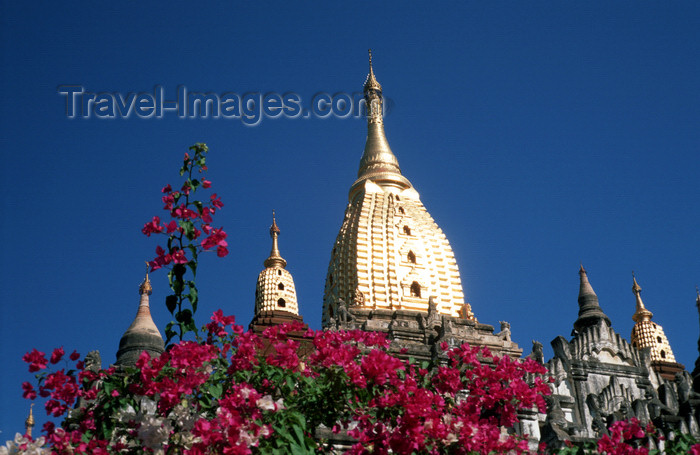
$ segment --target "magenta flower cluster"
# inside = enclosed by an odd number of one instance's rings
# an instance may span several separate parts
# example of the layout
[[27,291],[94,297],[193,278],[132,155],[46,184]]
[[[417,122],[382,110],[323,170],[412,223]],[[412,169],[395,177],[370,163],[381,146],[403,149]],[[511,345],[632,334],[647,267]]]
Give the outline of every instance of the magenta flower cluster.
[[[485,348],[441,346],[446,355],[443,364],[421,365],[396,355],[383,335],[358,331],[306,331],[300,339],[302,325],[288,324],[268,329],[262,337],[247,332],[219,310],[205,327],[206,339],[179,342],[155,359],[143,352],[134,369],[92,371],[79,361],[73,369],[45,373],[48,364],[62,361],[63,349],[56,350],[49,360],[36,349],[24,356],[31,372],[43,371],[37,377],[47,414],[60,420],[43,426],[48,450],[55,454],[179,453],[196,455],[266,453],[279,449],[283,453],[295,453],[302,448],[320,453],[330,452],[329,446],[316,437],[316,429],[323,424],[334,432],[345,432],[357,441],[349,454],[527,452],[526,440],[503,430],[516,423],[518,409],[545,408],[543,396],[549,393],[544,367],[533,361],[494,356]],[[31,383],[23,384],[25,398],[38,398]],[[79,355],[74,352],[68,359],[74,363]],[[528,383],[523,379],[528,375],[535,378]],[[307,355],[300,357],[302,344]]]

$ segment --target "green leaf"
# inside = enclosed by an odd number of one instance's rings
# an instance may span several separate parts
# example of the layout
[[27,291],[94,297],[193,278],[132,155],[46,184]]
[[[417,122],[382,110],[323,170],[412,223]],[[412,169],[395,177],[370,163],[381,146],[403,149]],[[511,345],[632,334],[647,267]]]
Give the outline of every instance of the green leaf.
[[166,340],[165,345],[169,344],[170,342],[177,334],[173,329],[173,326],[176,324],[172,321],[171,321],[166,325],[165,332],[166,336]]
[[223,386],[220,382],[216,384],[212,385],[210,389],[209,390],[210,393],[214,398],[219,399],[221,396],[223,392]]
[[177,296],[175,295],[168,295],[165,300],[166,306],[168,310],[171,314],[174,312],[177,306]]
[[175,316],[177,321],[183,323],[187,323],[192,321],[192,312],[188,309],[184,309],[176,314]]
[[193,238],[194,232],[195,227],[193,222],[189,220],[180,220],[178,224],[183,230],[183,234],[190,240],[194,239]]
[[192,304],[195,307],[198,301],[198,292],[196,287],[194,287],[194,282],[189,281],[191,282],[188,283],[190,288],[190,292],[187,296],[189,300]]

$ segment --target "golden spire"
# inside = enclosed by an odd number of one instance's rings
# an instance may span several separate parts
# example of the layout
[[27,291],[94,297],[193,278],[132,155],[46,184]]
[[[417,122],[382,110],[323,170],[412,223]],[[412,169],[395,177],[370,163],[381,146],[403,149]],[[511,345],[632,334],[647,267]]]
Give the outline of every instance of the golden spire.
[[281,257],[278,246],[278,237],[281,231],[276,224],[275,214],[273,209],[273,222],[270,228],[270,235],[272,239],[272,247],[270,255],[264,262],[264,266],[268,268],[277,267],[286,268],[286,261]]
[[25,421],[25,434],[31,437],[32,435],[32,429],[35,425],[35,421],[33,415],[33,409],[34,403],[31,403],[30,408],[29,414],[26,420]]
[[[653,313],[644,307],[640,294],[642,289],[637,282],[633,271],[633,282],[632,291],[636,298],[636,310],[632,318],[635,322],[631,335],[631,341],[633,346],[639,349],[650,348],[650,352],[652,363],[652,368],[660,373],[664,377],[673,377],[675,371],[668,370],[669,364],[674,368],[678,366],[683,369],[682,365],[676,364],[675,357],[662,326],[652,321]],[[666,367],[657,365],[663,363]]]
[[150,282],[148,272],[149,268],[149,264],[147,260],[146,262],[146,272],[144,280],[139,287],[139,292],[141,295],[148,294],[146,295],[151,295],[152,291],[152,286]]
[[652,312],[645,308],[640,295],[642,289],[637,282],[633,271],[633,284],[632,291],[635,295],[636,299],[636,310],[632,318],[636,322],[646,321],[650,321],[653,316]]
[[375,76],[373,71],[372,60],[372,53],[371,49],[368,50],[369,56],[369,72],[364,85],[364,91],[366,92],[370,90],[376,90],[381,92],[382,88]]
[[369,55],[369,72],[364,85],[364,97],[368,123],[368,130],[366,142],[358,173],[358,178],[351,187],[349,197],[350,201],[368,179],[381,186],[389,186],[396,187],[402,190],[412,188],[410,182],[402,175],[397,158],[393,153],[386,138],[383,123],[383,100],[382,89],[373,72],[371,49]]

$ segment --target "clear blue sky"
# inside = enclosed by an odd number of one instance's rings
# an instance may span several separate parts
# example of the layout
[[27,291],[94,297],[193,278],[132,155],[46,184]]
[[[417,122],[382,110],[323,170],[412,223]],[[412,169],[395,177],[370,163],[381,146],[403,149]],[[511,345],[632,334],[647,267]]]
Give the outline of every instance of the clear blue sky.
[[[295,279],[302,314],[312,327],[319,328],[325,272],[365,141],[365,121],[349,119],[265,119],[255,128],[230,119],[182,119],[170,114],[161,119],[68,119],[58,85],[75,84],[93,92],[148,92],[160,84],[172,98],[179,84],[193,91],[299,93],[306,101],[317,92],[358,92],[367,73],[366,49],[373,48],[376,74],[393,106],[385,121],[388,138],[402,168],[453,245],[467,298],[481,322],[511,321],[514,339],[529,353],[533,338],[548,344],[558,335],[568,336],[577,314],[578,268],[581,260],[615,329],[628,338],[634,309],[631,270],[636,272],[645,302],[667,333],[678,360],[691,369],[697,356],[698,320],[694,287],[700,283],[700,5],[696,2],[471,2],[423,5],[401,2],[302,5],[294,2],[138,3],[110,6],[88,2],[73,5],[3,1],[1,6],[2,90],[0,129],[2,145],[2,252],[0,342],[0,440],[21,429],[29,406],[21,397],[20,383],[29,377],[20,355],[34,347],[47,352],[58,345],[84,353],[99,348],[105,364],[114,361],[119,339],[135,315],[144,260],[152,257],[157,241],[140,234],[142,224],[161,211],[160,188],[175,181],[180,158],[190,144],[200,141],[210,145],[210,179],[226,205],[217,218],[229,233],[230,254],[225,260],[204,256],[199,277],[202,324],[219,307],[247,326],[252,317],[255,280],[269,251],[270,210],[275,208],[282,233],[279,246]],[[161,330],[169,319],[163,304],[168,282],[163,271],[154,273],[153,316]]]

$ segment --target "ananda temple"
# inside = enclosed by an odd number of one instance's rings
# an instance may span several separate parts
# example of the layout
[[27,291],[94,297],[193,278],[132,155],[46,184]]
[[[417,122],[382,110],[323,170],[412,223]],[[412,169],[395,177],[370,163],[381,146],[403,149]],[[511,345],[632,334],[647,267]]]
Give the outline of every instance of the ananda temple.
[[[478,306],[466,302],[459,267],[449,241],[420,198],[420,194],[400,168],[398,157],[390,146],[384,127],[382,87],[375,76],[370,55],[369,73],[363,85],[367,116],[367,137],[355,179],[348,173],[348,198],[335,242],[328,246],[329,261],[322,302],[298,302],[294,282],[278,246],[280,230],[275,219],[270,229],[272,247],[255,284],[254,316],[249,328],[256,331],[289,321],[304,321],[298,310],[322,312],[323,330],[359,329],[386,333],[396,354],[427,360],[443,354],[437,347],[444,342],[453,347],[465,343],[488,347],[493,353],[518,358],[525,355],[544,365],[553,379],[547,413],[522,414],[517,432],[528,435],[535,448],[540,441],[555,449],[569,442],[591,441],[605,434],[612,422],[633,417],[655,424],[665,434],[688,433],[700,438],[700,358],[691,372],[677,362],[662,326],[653,321],[653,314],[642,299],[642,288],[634,277],[631,284],[630,315],[636,323],[629,337],[617,332],[583,266],[579,270],[579,290],[577,319],[558,331],[563,334],[552,340],[553,358],[545,360],[541,343],[535,342],[525,350],[512,341],[510,325],[504,322],[498,328],[479,322]],[[149,313],[150,284],[147,278],[140,288],[140,301],[136,317],[120,341],[116,364],[132,364],[144,349],[156,356],[163,351],[163,340]],[[700,312],[700,292],[695,302]],[[338,219],[343,201],[338,201]]]

